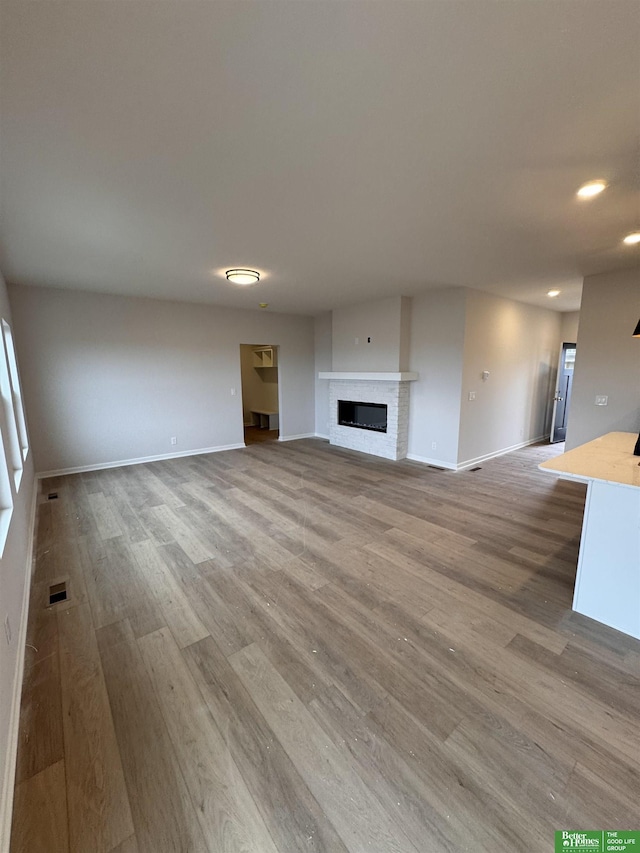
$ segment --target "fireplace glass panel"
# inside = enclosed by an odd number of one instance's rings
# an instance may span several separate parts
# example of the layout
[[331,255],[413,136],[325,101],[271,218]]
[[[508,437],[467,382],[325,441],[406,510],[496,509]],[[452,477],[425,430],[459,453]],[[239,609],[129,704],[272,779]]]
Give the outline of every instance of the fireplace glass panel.
[[345,426],[387,433],[387,404],[380,404],[338,400],[338,424]]

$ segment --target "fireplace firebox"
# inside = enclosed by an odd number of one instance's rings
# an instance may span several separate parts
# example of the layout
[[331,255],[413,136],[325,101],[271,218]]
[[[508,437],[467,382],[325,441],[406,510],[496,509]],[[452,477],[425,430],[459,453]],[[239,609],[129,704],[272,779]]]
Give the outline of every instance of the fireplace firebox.
[[338,424],[350,427],[383,433],[387,433],[387,405],[383,404],[338,400]]

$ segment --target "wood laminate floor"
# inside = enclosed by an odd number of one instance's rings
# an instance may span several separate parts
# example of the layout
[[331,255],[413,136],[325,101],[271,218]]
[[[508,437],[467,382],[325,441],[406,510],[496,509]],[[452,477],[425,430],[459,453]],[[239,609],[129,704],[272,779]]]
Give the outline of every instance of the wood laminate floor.
[[254,426],[244,426],[244,439],[246,446],[267,441],[277,441],[279,436],[279,430],[269,430]]
[[[586,487],[539,472],[536,465],[559,449],[539,445],[487,462],[478,471],[454,474],[407,462],[393,463],[304,440],[58,478],[41,483],[36,564],[30,607],[12,842],[12,853],[242,853],[434,853],[552,851],[554,829],[640,829],[640,643],[570,612]],[[60,580],[68,584],[69,601],[47,608],[47,588]]]

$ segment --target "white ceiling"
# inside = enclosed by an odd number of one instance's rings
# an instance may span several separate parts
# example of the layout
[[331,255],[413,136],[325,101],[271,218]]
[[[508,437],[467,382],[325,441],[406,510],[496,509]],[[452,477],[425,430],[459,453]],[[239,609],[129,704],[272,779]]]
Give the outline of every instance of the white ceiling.
[[[621,246],[622,236],[640,226],[640,0],[364,0],[258,0],[151,2],[22,0],[1,5],[0,267],[7,281],[206,302],[250,308],[267,301],[271,310],[313,314],[336,306],[401,293],[411,296],[433,286],[464,285],[564,311],[578,308],[583,275],[637,264],[640,250]],[[262,284],[243,290],[231,287],[217,272],[244,265],[263,271]],[[609,190],[591,202],[578,202],[574,192],[584,181],[601,176],[610,181]],[[552,305],[545,292],[553,286],[563,293]]]

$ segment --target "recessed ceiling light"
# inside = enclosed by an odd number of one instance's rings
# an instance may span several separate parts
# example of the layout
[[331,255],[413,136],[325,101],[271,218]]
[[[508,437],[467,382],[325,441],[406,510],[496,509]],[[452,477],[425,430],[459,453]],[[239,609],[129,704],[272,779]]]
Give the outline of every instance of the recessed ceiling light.
[[606,181],[602,180],[589,181],[577,191],[577,195],[581,198],[591,198],[602,192],[607,186]]
[[547,294],[548,296],[553,298],[559,296],[561,291],[559,290],[549,290]]
[[628,235],[624,238],[623,242],[628,245],[634,245],[640,243],[640,232],[635,232]]
[[235,284],[245,286],[252,285],[260,281],[260,275],[258,271],[247,269],[240,268],[227,270],[225,273],[227,280]]

